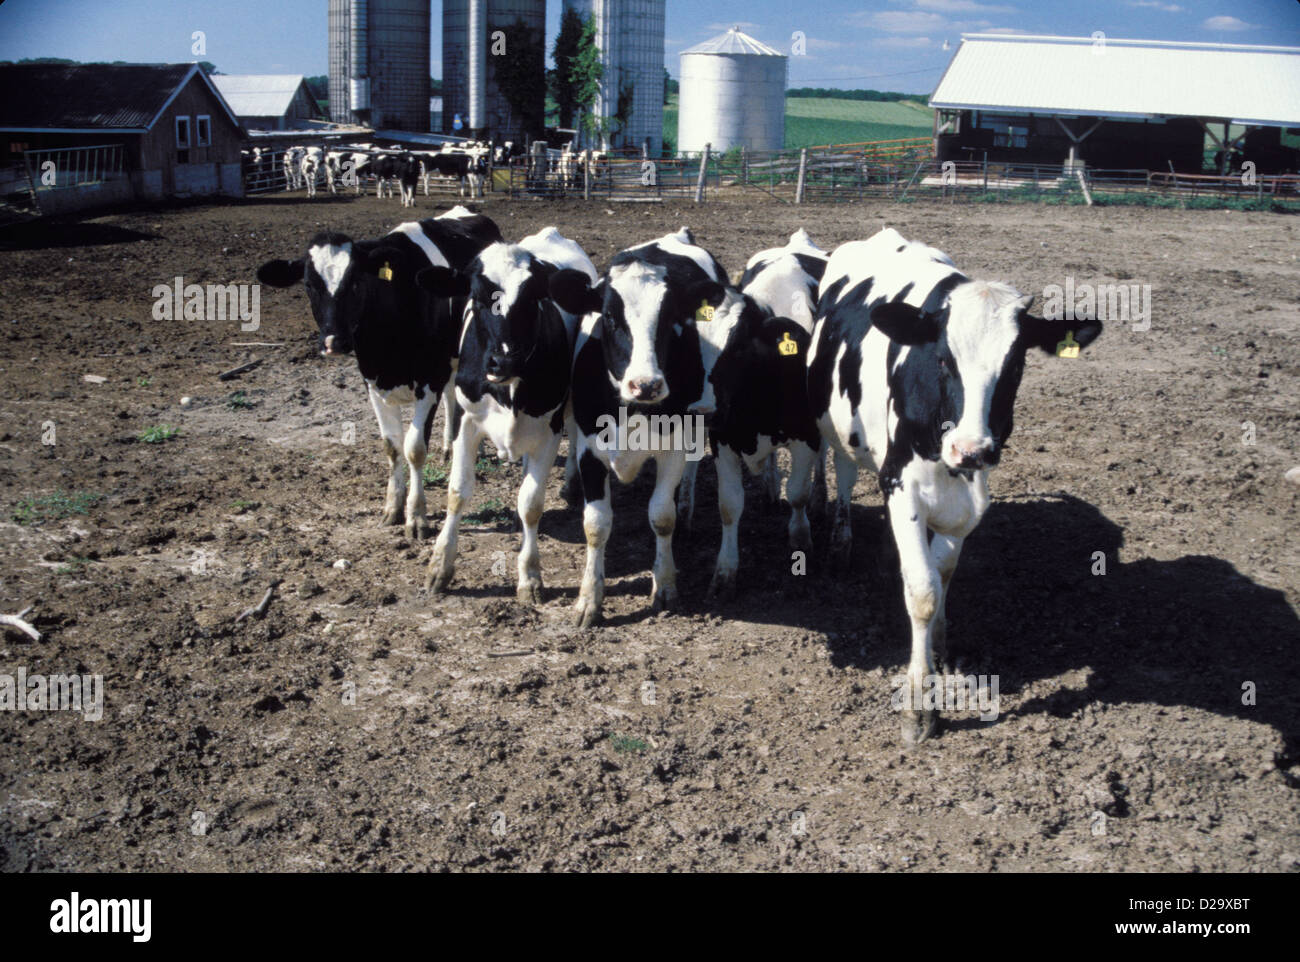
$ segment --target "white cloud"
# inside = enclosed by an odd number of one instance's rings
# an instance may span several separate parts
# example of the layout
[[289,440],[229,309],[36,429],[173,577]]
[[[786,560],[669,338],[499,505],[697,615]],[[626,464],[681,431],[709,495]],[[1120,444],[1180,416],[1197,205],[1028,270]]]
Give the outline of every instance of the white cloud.
[[1007,6],[982,4],[971,0],[915,0],[918,9],[937,11],[945,13],[998,13],[1007,14],[1017,12],[1016,8]]
[[978,32],[988,34],[1011,35],[1033,35],[1032,31],[1018,28],[1006,27],[991,27]]
[[930,46],[932,41],[929,37],[919,36],[896,36],[882,39],[876,42],[879,46],[898,48],[921,48]]
[[1177,4],[1161,2],[1161,0],[1126,0],[1126,4],[1131,7],[1155,9],[1162,12],[1171,13],[1175,13],[1182,12],[1183,8]]
[[1234,32],[1255,29],[1255,25],[1247,23],[1235,17],[1223,15],[1209,17],[1203,22],[1202,27],[1208,30]]
[[889,33],[922,33],[940,31],[947,25],[946,19],[938,14],[919,11],[883,11],[874,13],[862,12],[852,15],[853,19],[867,26]]

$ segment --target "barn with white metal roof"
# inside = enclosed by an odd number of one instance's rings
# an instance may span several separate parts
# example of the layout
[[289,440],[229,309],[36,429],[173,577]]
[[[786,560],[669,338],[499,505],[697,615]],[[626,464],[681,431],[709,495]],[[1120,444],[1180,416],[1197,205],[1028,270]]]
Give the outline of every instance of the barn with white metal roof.
[[209,77],[246,129],[271,130],[290,130],[306,127],[309,121],[325,119],[324,111],[310,91],[303,75],[238,75],[214,74]]
[[1060,164],[1082,163],[1092,167],[1166,169],[1200,173],[1207,139],[1218,148],[1223,169],[1251,159],[1262,174],[1295,171],[1300,154],[1282,144],[1281,132],[1300,129],[1300,48],[1112,39],[1099,34],[1088,38],[982,34],[965,36],[929,101],[934,109],[937,159]]

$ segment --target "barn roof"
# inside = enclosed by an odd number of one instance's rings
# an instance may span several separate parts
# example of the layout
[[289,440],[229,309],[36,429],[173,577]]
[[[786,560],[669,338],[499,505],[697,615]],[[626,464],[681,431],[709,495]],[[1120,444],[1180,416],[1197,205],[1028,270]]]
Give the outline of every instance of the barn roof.
[[1256,125],[1300,126],[1300,48],[1135,40],[980,34],[965,36],[929,102],[936,108],[1155,119],[1171,117],[1192,117]]
[[682,51],[682,55],[697,54],[710,54],[784,56],[778,51],[739,30],[739,26],[735,26],[722,34]]
[[198,74],[225,110],[232,124],[238,127],[238,121],[198,64],[16,64],[0,66],[0,129],[11,131],[105,131],[144,132],[150,129],[193,75]]
[[[305,83],[303,75],[272,74],[268,75],[230,75],[216,74],[211,79],[238,117],[258,117],[281,116],[288,112],[298,91]],[[319,111],[319,105],[308,89],[307,96]]]

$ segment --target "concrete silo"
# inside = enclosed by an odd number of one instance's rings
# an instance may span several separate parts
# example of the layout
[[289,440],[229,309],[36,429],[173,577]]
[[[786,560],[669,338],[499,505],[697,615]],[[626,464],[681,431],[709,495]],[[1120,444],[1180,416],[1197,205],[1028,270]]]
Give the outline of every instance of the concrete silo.
[[754,150],[780,150],[784,145],[784,122],[787,57],[734,27],[724,34],[685,50],[681,55],[680,100],[678,147],[679,151],[701,151],[708,142],[717,153],[741,146]]
[[361,123],[380,129],[427,131],[429,115],[430,0],[328,0],[330,119],[340,123]]
[[[497,142],[508,140],[519,142],[543,134],[545,93],[545,0],[444,0],[442,7],[443,132],[467,136],[476,129]],[[516,54],[507,43],[504,53],[496,54],[502,38],[495,36],[498,31],[510,31],[521,21],[535,42],[527,69],[535,70],[536,82],[522,111],[504,97],[497,82],[495,67],[510,57],[510,66],[517,66]],[[452,129],[457,113],[465,126],[459,131]]]
[[596,116],[608,119],[617,115],[621,98],[628,109],[626,122],[599,146],[606,148],[613,146],[640,149],[648,140],[650,156],[658,156],[662,149],[664,72],[665,0],[565,0],[564,6],[574,8],[585,19],[594,19],[596,40],[601,51],[604,70],[602,89],[592,109]]

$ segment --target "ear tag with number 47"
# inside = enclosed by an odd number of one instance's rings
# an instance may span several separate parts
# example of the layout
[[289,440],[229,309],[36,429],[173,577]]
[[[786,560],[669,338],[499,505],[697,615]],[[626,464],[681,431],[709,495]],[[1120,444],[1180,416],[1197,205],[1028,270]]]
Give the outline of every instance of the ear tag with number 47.
[[694,318],[697,323],[704,323],[711,322],[714,317],[714,309],[707,301],[703,301],[695,313]]
[[1059,358],[1079,358],[1081,347],[1074,339],[1074,331],[1067,331],[1065,339],[1057,344],[1055,353]]
[[392,281],[393,276],[393,272],[388,262],[385,262],[382,268],[378,272],[378,279],[385,281]]
[[798,352],[798,344],[791,337],[789,331],[783,333],[782,339],[777,346],[779,353],[784,356],[795,356]]

